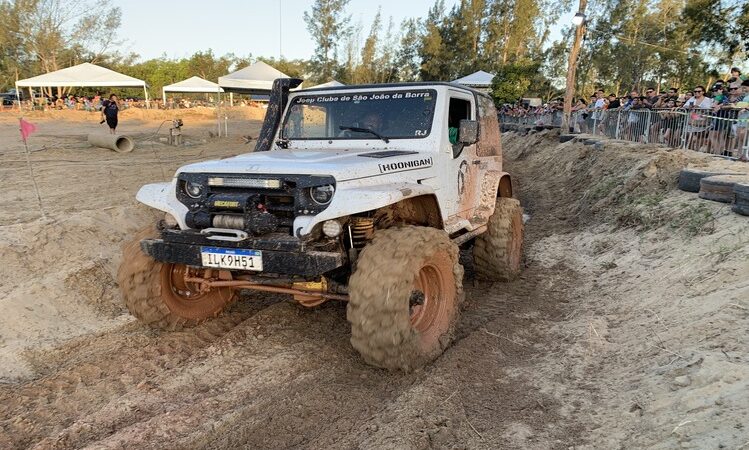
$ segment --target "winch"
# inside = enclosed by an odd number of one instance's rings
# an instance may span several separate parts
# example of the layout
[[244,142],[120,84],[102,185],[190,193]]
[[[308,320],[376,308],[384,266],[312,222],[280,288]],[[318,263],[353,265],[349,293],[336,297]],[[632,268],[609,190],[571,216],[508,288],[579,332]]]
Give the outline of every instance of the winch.
[[198,211],[188,213],[186,217],[187,225],[193,228],[201,229],[213,227],[242,230],[253,235],[258,236],[276,231],[279,226],[290,226],[290,223],[281,223],[285,220],[276,216],[268,211],[261,195],[250,193],[242,193],[240,194],[216,194],[209,197],[205,204],[205,208]]

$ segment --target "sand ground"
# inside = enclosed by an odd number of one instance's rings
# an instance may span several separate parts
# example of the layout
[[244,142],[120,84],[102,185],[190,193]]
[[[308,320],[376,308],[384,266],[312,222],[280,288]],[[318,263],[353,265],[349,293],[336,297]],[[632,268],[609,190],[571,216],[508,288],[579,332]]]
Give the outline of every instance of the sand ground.
[[40,128],[30,141],[32,162],[46,217],[41,219],[13,114],[0,115],[0,376],[0,448],[510,448],[740,448],[749,446],[749,264],[747,260],[749,222],[722,204],[704,201],[675,189],[677,172],[686,165],[747,171],[744,166],[695,154],[640,145],[607,143],[603,151],[574,142],[559,144],[553,132],[504,136],[505,161],[528,215],[524,276],[509,284],[474,281],[469,253],[464,254],[466,303],[455,344],[434,363],[410,375],[368,368],[349,345],[344,305],[333,303],[307,310],[277,295],[247,294],[219,319],[183,332],[155,332],[140,325],[123,309],[114,276],[119,265],[121,243],[160,216],[133,200],[141,184],[168,179],[181,164],[249,151],[241,135],[257,136],[263,111],[231,111],[228,138],[210,137],[216,126],[210,112],[184,114],[186,147],[176,148],[161,144],[155,134],[166,113],[123,115],[121,131],[136,137],[136,151],[125,155],[87,146],[84,135],[98,128],[96,115],[62,113],[27,117]]

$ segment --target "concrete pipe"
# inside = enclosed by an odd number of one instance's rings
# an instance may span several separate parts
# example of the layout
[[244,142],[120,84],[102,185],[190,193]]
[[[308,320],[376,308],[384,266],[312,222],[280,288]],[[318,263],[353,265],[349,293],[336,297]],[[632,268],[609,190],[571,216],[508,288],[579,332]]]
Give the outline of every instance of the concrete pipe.
[[134,144],[131,138],[124,135],[102,134],[88,134],[88,143],[93,146],[111,149],[117,152],[131,152],[134,148]]

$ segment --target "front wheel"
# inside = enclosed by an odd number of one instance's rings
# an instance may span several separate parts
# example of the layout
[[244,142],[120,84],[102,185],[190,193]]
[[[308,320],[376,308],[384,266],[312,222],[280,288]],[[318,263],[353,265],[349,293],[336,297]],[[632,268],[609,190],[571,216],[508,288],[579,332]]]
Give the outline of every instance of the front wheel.
[[[160,263],[144,253],[140,246],[140,241],[153,236],[154,232],[150,228],[138,234],[135,239],[124,246],[122,259],[117,278],[124,302],[131,314],[152,328],[174,330],[194,326],[207,319],[218,316],[236,297],[233,288],[219,288],[206,292],[201,292],[198,283],[186,282],[185,277],[203,277],[205,269],[193,269],[181,264]],[[230,280],[231,276],[228,271],[217,272],[218,278]]]
[[441,354],[451,342],[463,297],[462,285],[463,269],[459,262],[458,248],[443,231],[430,228],[409,226],[401,228],[378,231],[371,242],[364,248],[357,262],[357,269],[350,279],[347,316],[352,328],[351,343],[369,364],[390,369],[412,370],[431,361]]

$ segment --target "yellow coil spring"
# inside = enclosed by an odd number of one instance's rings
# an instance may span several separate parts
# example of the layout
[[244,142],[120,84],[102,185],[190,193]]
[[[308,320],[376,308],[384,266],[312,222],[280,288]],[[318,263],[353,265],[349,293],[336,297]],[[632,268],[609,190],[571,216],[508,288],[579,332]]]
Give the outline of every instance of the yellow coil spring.
[[362,217],[353,217],[350,224],[351,238],[354,248],[362,248],[372,236],[374,229],[374,219]]

